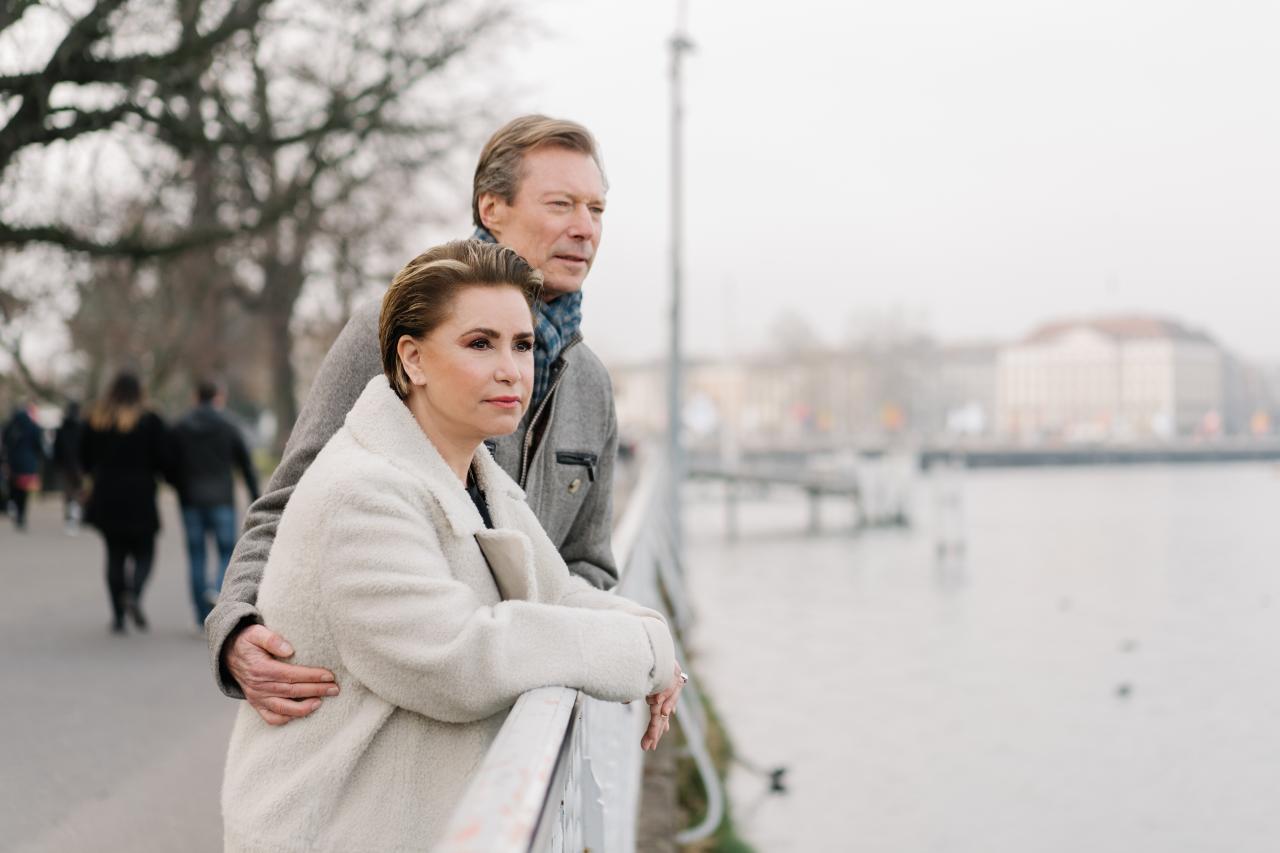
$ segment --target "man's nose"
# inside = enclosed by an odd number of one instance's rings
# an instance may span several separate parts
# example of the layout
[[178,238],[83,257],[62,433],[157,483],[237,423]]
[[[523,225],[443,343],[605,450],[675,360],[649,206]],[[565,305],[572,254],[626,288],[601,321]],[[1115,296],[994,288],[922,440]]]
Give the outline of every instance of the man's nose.
[[575,206],[571,220],[568,235],[576,239],[591,239],[596,226],[593,215],[586,204]]

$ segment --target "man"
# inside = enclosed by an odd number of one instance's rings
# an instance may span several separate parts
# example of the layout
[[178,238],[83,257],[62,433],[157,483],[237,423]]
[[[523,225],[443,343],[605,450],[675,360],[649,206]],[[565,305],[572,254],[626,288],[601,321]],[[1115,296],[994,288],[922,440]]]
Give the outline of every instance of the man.
[[[599,588],[609,588],[618,580],[610,543],[612,516],[612,471],[617,445],[617,428],[610,378],[599,360],[580,339],[581,288],[600,245],[606,186],[595,142],[589,131],[576,123],[526,115],[499,129],[484,147],[475,172],[472,209],[476,238],[510,245],[544,275],[543,304],[536,321],[535,378],[529,413],[515,433],[491,442],[496,461],[526,490],[528,502],[571,570]],[[268,724],[282,724],[315,711],[324,695],[336,695],[339,689],[329,671],[283,663],[293,652],[286,640],[267,629],[253,605],[279,518],[294,487],[311,461],[337,429],[369,379],[382,371],[376,331],[380,306],[373,302],[356,311],[323,362],[265,495],[251,508],[217,607],[206,621],[213,667],[221,688],[229,696],[246,698]],[[672,707],[678,687],[654,704],[648,741],[656,744]]]
[[[177,423],[173,432],[174,462],[189,558],[191,595],[198,625],[203,625],[216,599],[235,546],[237,529],[234,504],[233,467],[239,469],[252,499],[256,500],[259,494],[257,480],[246,445],[239,429],[220,412],[226,399],[219,386],[211,381],[201,381],[197,388],[197,405]],[[214,538],[219,556],[217,581],[210,586],[206,570],[207,539]]]
[[78,533],[82,514],[81,499],[83,479],[79,458],[83,427],[79,404],[75,401],[68,401],[62,420],[55,433],[53,448],[53,461],[61,477],[64,500],[64,529],[70,536]]

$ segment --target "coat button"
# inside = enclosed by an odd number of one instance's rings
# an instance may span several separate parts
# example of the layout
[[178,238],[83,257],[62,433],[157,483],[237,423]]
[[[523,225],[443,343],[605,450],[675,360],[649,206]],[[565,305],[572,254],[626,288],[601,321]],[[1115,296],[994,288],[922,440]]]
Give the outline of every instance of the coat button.
[[575,478],[568,486],[568,492],[572,494],[577,492],[580,488],[582,484],[581,478]]

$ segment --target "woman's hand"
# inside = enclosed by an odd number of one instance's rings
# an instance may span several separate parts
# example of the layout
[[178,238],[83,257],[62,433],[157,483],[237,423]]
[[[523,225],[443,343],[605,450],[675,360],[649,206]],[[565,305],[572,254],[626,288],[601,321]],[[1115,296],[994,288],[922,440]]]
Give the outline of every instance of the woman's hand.
[[650,708],[651,719],[641,742],[642,750],[655,749],[662,737],[670,728],[670,717],[675,711],[680,692],[688,679],[677,662],[675,666],[675,678],[671,686],[662,692],[652,694],[645,698]]

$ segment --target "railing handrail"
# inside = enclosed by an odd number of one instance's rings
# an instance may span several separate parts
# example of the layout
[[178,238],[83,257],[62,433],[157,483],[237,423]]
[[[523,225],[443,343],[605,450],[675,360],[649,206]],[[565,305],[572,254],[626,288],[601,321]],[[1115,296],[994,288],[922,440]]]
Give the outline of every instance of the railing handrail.
[[[564,745],[578,690],[562,687],[543,687],[520,695],[459,803],[436,850],[441,853],[525,853],[536,830],[554,773],[555,763]],[[651,500],[663,473],[660,464],[646,465],[611,539],[622,586],[649,512]]]

